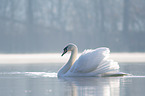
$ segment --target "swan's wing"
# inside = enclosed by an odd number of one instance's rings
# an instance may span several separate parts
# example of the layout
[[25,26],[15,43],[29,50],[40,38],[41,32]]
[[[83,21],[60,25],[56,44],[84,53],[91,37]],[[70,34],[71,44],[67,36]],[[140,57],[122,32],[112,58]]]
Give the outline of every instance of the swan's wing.
[[71,68],[70,71],[74,73],[78,73],[76,72],[82,73],[86,73],[91,72],[95,70],[96,70],[96,69],[99,65],[102,60],[108,57],[110,52],[109,48],[98,48],[94,50],[85,50],[80,57],[79,57]]

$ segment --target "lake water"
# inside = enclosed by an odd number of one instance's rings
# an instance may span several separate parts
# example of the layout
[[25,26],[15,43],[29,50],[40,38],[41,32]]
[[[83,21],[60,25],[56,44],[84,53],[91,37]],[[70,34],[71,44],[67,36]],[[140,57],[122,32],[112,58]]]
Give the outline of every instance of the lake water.
[[11,64],[12,63],[4,64],[0,64],[0,96],[144,96],[145,88],[145,63],[143,62],[133,62],[135,63],[130,62],[126,63],[122,62],[119,63],[120,67],[120,71],[131,74],[133,75],[121,77],[75,77],[57,78],[57,73],[58,69],[65,63],[35,63],[31,64],[27,63],[23,63]]
[[53,63],[49,64],[0,64],[0,96],[142,96],[144,95],[145,83],[145,63],[121,63],[120,66],[120,71],[128,73],[133,74],[132,76],[118,77],[78,77],[57,78],[56,73],[58,69],[62,66],[62,63]]

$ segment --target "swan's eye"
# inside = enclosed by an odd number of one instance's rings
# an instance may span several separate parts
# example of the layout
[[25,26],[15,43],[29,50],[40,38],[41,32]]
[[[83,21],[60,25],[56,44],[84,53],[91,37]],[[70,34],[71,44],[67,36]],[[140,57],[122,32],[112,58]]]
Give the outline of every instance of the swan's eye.
[[68,47],[66,47],[62,50],[64,50],[62,55],[60,56],[62,56],[68,51]]
[[69,47],[65,47],[64,50],[64,52],[67,52],[68,48]]

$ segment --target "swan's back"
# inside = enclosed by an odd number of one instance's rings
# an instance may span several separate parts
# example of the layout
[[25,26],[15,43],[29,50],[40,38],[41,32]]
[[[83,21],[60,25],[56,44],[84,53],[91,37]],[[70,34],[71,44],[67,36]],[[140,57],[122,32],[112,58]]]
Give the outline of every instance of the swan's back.
[[113,60],[108,59],[110,54],[110,52],[109,48],[101,47],[103,48],[98,48],[94,50],[85,50],[82,54],[76,61],[70,69],[66,74],[66,76],[96,76],[104,74],[111,72],[117,72],[119,68],[119,67],[118,63],[113,61]]

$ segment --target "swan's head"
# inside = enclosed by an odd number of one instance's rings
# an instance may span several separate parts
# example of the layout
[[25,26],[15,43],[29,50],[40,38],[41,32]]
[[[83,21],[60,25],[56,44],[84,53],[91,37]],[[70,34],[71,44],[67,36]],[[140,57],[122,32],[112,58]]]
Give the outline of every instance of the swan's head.
[[71,43],[67,45],[63,50],[63,52],[61,56],[62,56],[69,51],[72,51],[78,47],[74,44]]

